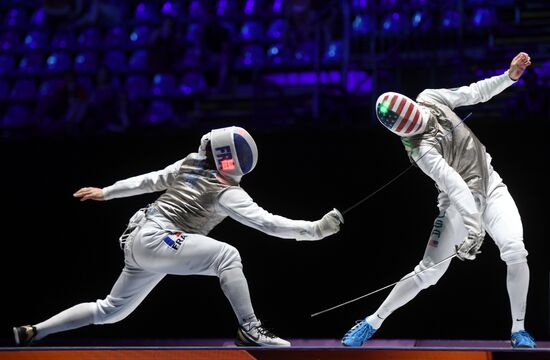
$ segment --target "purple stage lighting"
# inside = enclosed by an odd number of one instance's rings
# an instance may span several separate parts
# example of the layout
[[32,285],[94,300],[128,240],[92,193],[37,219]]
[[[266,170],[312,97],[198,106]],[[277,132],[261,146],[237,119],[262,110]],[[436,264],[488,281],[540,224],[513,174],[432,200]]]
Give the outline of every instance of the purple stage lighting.
[[24,41],[24,47],[27,49],[42,49],[46,48],[49,44],[48,37],[46,33],[40,30],[33,30],[25,36]]
[[95,48],[99,46],[100,42],[100,30],[94,27],[90,27],[83,30],[78,36],[76,41],[78,46],[84,48]]
[[206,82],[205,78],[203,74],[199,72],[190,72],[184,74],[181,79],[179,86],[179,90],[182,95],[189,95],[202,92],[206,90]]
[[245,0],[244,11],[244,12],[246,15],[250,15],[254,12],[255,0]]
[[244,22],[241,28],[241,38],[245,40],[258,40],[262,39],[263,35],[263,26],[261,22],[257,21],[247,21],[245,22]]
[[5,16],[4,21],[4,26],[9,27],[13,27],[22,28],[26,26],[27,26],[27,15],[25,11],[21,9],[15,8],[13,8],[8,10]]
[[20,42],[20,36],[18,32],[14,31],[4,31],[0,36],[0,49],[7,51],[8,50],[14,50],[19,46]]
[[4,75],[8,74],[15,69],[16,65],[16,63],[15,56],[11,54],[0,54],[0,75]]
[[113,50],[105,53],[103,60],[103,65],[105,65],[114,71],[124,71],[127,65],[127,61],[124,52],[117,50]]
[[36,27],[41,27],[45,25],[45,12],[43,8],[39,8],[37,9],[36,9],[31,17],[31,24]]
[[91,51],[84,51],[76,54],[74,61],[74,69],[79,72],[92,72],[96,70],[98,66],[98,53]]
[[281,13],[281,12],[283,8],[283,0],[274,0],[272,4],[271,9],[272,13],[277,14]]
[[460,24],[460,16],[458,12],[457,11],[448,9],[443,12],[441,20],[441,27],[446,30],[451,29],[455,29],[459,28]]
[[147,111],[145,118],[146,122],[152,125],[159,124],[164,122],[173,120],[175,115],[172,103],[170,101],[166,100],[155,99],[149,103]]
[[374,16],[365,14],[358,14],[353,18],[352,25],[352,30],[354,35],[366,35],[373,32],[376,26],[376,21]]
[[352,8],[356,10],[366,10],[368,5],[368,1],[366,0],[353,0],[352,3]]
[[382,31],[386,33],[396,34],[405,32],[408,28],[408,23],[403,15],[394,11],[393,13],[387,15],[383,18],[382,25]]
[[414,13],[411,20],[411,24],[412,28],[418,30],[422,31],[426,31],[430,29],[432,25],[432,16],[426,11],[418,10],[414,12]]
[[69,54],[64,52],[56,52],[47,57],[46,64],[46,69],[51,72],[57,73],[62,72],[69,70],[72,64],[71,58]]
[[136,46],[144,46],[148,44],[149,39],[151,31],[150,27],[146,25],[140,25],[135,28],[130,34],[130,43]]
[[65,31],[60,31],[54,34],[51,42],[51,46],[55,49],[57,50],[62,49],[68,49],[72,47],[73,47],[75,41],[74,34],[73,32]]
[[19,62],[19,72],[26,74],[37,74],[44,68],[45,64],[44,55],[43,57],[42,53],[35,52],[24,55]]
[[497,17],[495,9],[491,8],[477,8],[474,12],[472,19],[472,24],[476,27],[488,27],[496,25],[497,21]]
[[276,40],[281,39],[284,35],[287,27],[286,24],[285,20],[281,19],[275,19],[269,26],[267,32],[267,36],[269,39]]
[[158,96],[171,96],[176,94],[177,90],[176,79],[174,75],[169,73],[164,73],[160,74],[156,74],[153,78],[151,91],[153,95]]

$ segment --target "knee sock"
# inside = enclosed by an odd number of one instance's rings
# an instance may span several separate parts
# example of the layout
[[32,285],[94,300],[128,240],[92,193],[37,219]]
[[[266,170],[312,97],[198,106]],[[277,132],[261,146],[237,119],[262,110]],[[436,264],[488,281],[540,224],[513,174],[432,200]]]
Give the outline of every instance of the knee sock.
[[35,325],[37,331],[36,338],[37,340],[41,339],[50,334],[78,328],[94,323],[95,314],[97,310],[97,306],[95,302],[88,303],[82,303],[65,310],[43,322]]
[[527,262],[522,263],[507,265],[507,288],[510,301],[512,320],[512,333],[517,331],[524,330],[524,321],[526,310],[526,302],[529,284],[529,280],[530,274]]
[[[392,290],[388,296],[375,313],[374,313],[366,318],[367,322],[376,329],[377,329],[381,326],[383,322],[391,313],[407,303],[415,297],[422,289],[414,279],[414,277],[410,278],[397,284]],[[413,275],[412,272],[405,277]]]
[[246,279],[241,268],[238,267],[225,270],[220,274],[220,282],[222,290],[229,301],[232,307],[240,325],[251,322],[257,321],[251,302],[250,295]]

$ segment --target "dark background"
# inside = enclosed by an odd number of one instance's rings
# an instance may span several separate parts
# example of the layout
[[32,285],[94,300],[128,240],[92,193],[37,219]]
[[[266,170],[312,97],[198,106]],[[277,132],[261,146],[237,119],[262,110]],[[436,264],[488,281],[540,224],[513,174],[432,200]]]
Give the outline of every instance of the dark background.
[[[316,220],[334,207],[344,211],[381,188],[410,165],[400,139],[378,124],[373,109],[377,96],[384,91],[397,91],[413,97],[425,88],[456,87],[504,72],[517,52],[528,51],[533,64],[519,82],[487,103],[456,109],[471,127],[493,157],[493,165],[508,186],[522,216],[531,277],[526,319],[527,330],[539,341],[550,339],[548,235],[548,136],[550,124],[550,5],[547,1],[475,0],[423,1],[362,0],[308,1],[96,0],[92,1],[6,0],[0,2],[0,185],[2,199],[0,345],[12,346],[12,326],[37,323],[73,305],[106,297],[123,267],[123,255],[117,241],[133,212],[155,200],[159,193],[101,202],[80,202],[71,195],[82,186],[105,187],[121,179],[164,168],[198,148],[200,137],[212,128],[235,125],[248,129],[259,146],[259,163],[240,183],[259,205],[273,213],[295,219]],[[210,233],[213,238],[230,243],[240,249],[256,315],[282,338],[340,338],[356,321],[375,311],[391,289],[315,317],[309,315],[396,282],[420,261],[437,211],[435,185],[418,168],[412,169],[348,213],[339,233],[317,242],[299,242],[274,238],[227,219]],[[442,280],[392,315],[375,336],[379,338],[456,339],[509,339],[511,322],[506,284],[506,267],[489,235],[476,261],[454,261]],[[47,337],[41,345],[108,344],[125,339],[232,338],[238,325],[215,277],[167,276],[129,317],[117,324],[87,327]],[[176,25],[163,41],[157,35],[169,17]],[[220,12],[220,4],[235,5]],[[270,26],[284,22],[286,30]],[[78,92],[66,90],[77,83]]]
[[[78,202],[71,194],[82,186],[106,186],[119,179],[162,168],[197,148],[200,133],[182,132],[154,137],[117,137],[71,141],[2,142],[2,184],[4,203],[2,261],[3,274],[2,325],[7,335],[10,326],[38,322],[76,303],[104,298],[123,267],[123,255],[118,247],[117,238],[136,209],[154,200],[157,195],[151,194],[105,202]],[[310,319],[311,314],[394,282],[412,269],[421,258],[436,214],[436,191],[431,180],[414,167],[392,184],[347,214],[340,233],[317,242],[299,242],[273,238],[227,219],[210,233],[212,237],[236,246],[240,251],[257,315],[281,336],[289,338],[339,338],[355,321],[375,311],[390,289],[330,312]],[[343,211],[383,185],[410,164],[398,138],[383,128],[357,131],[252,132],[258,144],[260,157],[257,168],[243,179],[242,186],[263,207],[274,213],[297,219],[315,220],[334,207]],[[439,338],[504,339],[509,336],[510,318],[505,278],[506,269],[493,242],[488,237],[482,252],[475,261],[455,261],[436,287],[431,287],[387,320],[377,336],[381,338]],[[494,158],[493,165],[509,187],[522,215],[531,274],[526,325],[536,339],[548,339],[547,180],[543,174],[548,154],[546,134],[549,127],[485,124],[474,115],[469,122]],[[167,276],[135,312],[122,322],[112,325],[94,326],[51,336],[44,343],[87,337],[104,339],[117,338],[232,337],[237,325],[230,307],[219,287],[217,277]]]

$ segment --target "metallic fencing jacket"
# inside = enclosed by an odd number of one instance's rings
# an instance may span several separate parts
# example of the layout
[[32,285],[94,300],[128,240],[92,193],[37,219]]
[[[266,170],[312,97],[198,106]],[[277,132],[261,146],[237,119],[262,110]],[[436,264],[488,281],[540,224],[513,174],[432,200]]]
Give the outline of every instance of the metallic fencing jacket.
[[164,191],[155,202],[151,205],[161,213],[166,220],[166,229],[178,229],[184,232],[206,235],[218,224],[228,216],[241,223],[270,235],[281,238],[298,239],[320,239],[315,227],[316,221],[295,220],[272,214],[257,205],[249,195],[236,183],[220,175],[218,171],[205,168],[205,158],[196,153],[191,153],[186,157],[160,170],[118,181],[113,185],[103,188],[103,193],[106,200],[159,191]]
[[492,169],[490,163],[491,159],[484,146],[460,118],[452,110],[457,107],[471,105],[487,101],[514,83],[506,73],[479,81],[470,85],[452,89],[427,89],[420,93],[416,100],[419,105],[429,108],[431,114],[427,128],[424,133],[410,137],[403,137],[402,141],[411,160],[423,170],[428,176],[434,180],[439,190],[445,194],[462,215],[469,230],[479,232],[481,226],[480,221],[480,216],[487,193],[488,182]]

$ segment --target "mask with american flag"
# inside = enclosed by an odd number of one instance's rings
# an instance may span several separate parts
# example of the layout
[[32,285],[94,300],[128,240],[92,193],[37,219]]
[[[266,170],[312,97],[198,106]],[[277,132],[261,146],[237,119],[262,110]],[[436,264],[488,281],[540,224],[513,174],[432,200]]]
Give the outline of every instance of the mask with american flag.
[[424,132],[429,118],[429,110],[419,105],[411,99],[401,94],[393,92],[386,92],[378,97],[376,104],[376,113],[377,117],[382,124],[391,131],[400,136],[405,137],[413,136]]

